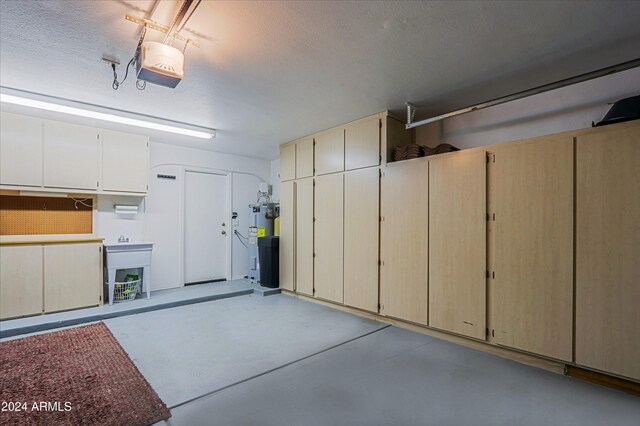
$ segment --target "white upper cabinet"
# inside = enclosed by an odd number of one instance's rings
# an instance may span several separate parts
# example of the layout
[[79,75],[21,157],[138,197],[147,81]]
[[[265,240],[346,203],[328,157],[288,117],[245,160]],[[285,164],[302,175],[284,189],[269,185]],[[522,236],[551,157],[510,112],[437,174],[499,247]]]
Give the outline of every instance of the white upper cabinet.
[[98,130],[94,128],[53,121],[45,120],[44,125],[44,187],[90,190],[94,191],[98,189],[98,167],[99,159]]
[[32,186],[42,186],[43,180],[43,120],[31,117],[2,112],[1,116],[0,139],[0,184],[5,185]]
[[147,192],[148,184],[148,137],[119,132],[103,130],[102,135],[102,191],[142,193]]

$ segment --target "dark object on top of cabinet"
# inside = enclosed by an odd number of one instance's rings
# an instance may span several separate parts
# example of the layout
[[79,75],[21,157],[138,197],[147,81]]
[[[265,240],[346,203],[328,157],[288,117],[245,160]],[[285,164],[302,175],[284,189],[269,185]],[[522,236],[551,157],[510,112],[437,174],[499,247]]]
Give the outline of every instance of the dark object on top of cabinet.
[[594,125],[594,127],[623,122],[638,119],[640,119],[640,95],[632,97],[626,98],[615,102],[605,116],[602,121]]

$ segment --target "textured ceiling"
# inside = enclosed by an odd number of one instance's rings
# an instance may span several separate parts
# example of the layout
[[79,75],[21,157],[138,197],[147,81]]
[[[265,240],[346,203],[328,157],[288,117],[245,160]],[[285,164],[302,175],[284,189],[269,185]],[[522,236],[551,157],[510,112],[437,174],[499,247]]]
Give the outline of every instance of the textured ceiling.
[[244,2],[204,1],[186,26],[200,35],[201,48],[187,48],[185,77],[175,90],[149,85],[145,91],[137,91],[132,77],[117,91],[111,90],[111,70],[99,60],[105,54],[126,63],[135,49],[139,28],[123,19],[126,12],[144,16],[153,9],[155,1],[1,1],[0,85],[219,129],[215,140],[203,141],[152,133],[152,140],[264,158],[276,158],[278,144],[386,109],[402,112],[406,99],[423,106],[423,113],[437,113],[635,58],[640,50],[640,2],[591,1],[587,2],[491,2],[487,1],[441,2],[326,2]]

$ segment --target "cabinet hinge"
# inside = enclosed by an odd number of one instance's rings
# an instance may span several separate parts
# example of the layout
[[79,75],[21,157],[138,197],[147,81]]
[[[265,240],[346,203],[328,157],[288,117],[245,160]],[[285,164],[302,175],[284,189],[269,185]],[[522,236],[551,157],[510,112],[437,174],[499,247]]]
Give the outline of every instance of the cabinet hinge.
[[103,252],[102,251],[102,247],[100,245],[99,249],[99,253]]
[[486,328],[485,335],[488,336],[489,336],[489,330],[490,329]]
[[99,295],[99,301],[102,301],[102,297],[103,296]]
[[317,257],[316,256],[315,252],[314,254],[313,252],[313,258]]
[[381,310],[381,305],[379,302],[377,306],[379,312],[380,308]]
[[489,213],[486,213],[486,220],[489,221],[490,220],[490,216]]
[[316,140],[314,138],[313,140],[313,146],[317,145],[316,144]]
[[487,279],[490,278],[490,272],[488,271],[486,271],[486,277]]
[[382,216],[379,216],[379,222],[382,222]]
[[[381,179],[382,175],[382,171],[383,170],[379,169],[379,176]],[[380,162],[381,160],[381,155],[380,157]]]
[[313,218],[313,222],[316,222],[316,218],[314,216]]
[[97,186],[98,188],[99,186],[99,182],[98,180],[96,184]]
[[382,261],[380,260],[378,260],[378,266],[382,266]]
[[379,128],[382,128],[382,121],[383,120],[379,119]]

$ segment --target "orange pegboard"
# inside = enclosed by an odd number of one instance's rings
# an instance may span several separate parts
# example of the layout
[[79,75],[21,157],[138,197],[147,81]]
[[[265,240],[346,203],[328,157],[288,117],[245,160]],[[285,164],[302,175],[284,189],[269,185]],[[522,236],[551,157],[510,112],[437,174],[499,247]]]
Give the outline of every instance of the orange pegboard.
[[92,213],[93,199],[83,199],[82,203],[70,198],[20,196],[0,195],[0,235],[28,235],[61,234],[92,234]]

